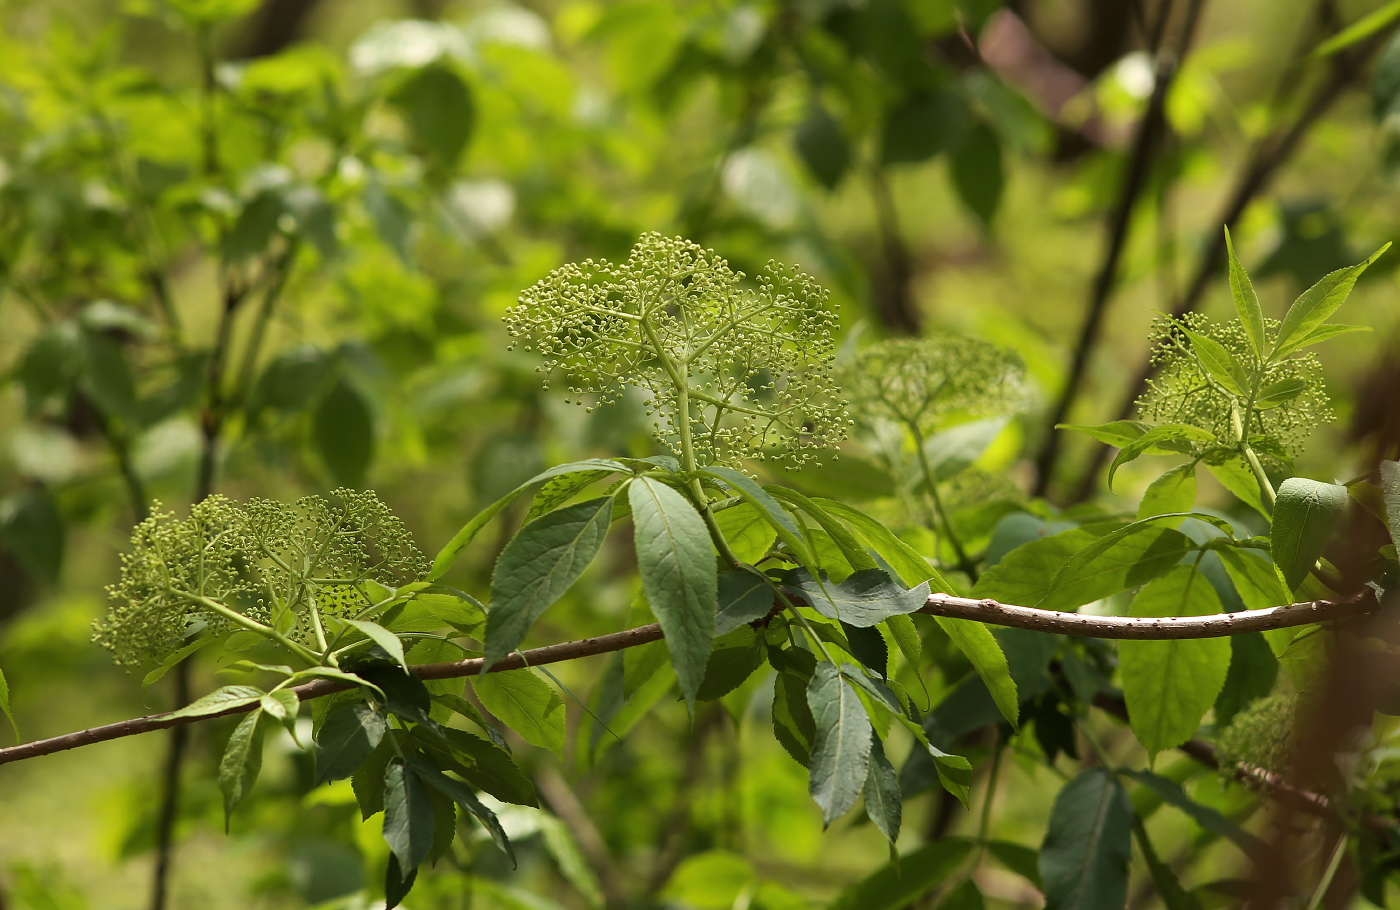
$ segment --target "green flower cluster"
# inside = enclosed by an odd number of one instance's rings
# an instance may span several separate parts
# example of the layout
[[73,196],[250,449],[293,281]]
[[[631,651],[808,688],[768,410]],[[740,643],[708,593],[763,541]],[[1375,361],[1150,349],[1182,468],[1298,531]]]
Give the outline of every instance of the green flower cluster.
[[1229,771],[1243,766],[1259,768],[1276,773],[1289,773],[1296,751],[1295,723],[1297,712],[1297,697],[1279,693],[1258,699],[1235,716],[1229,726],[1220,733],[1217,744],[1219,758],[1222,770]]
[[[1311,351],[1265,362],[1253,349],[1238,322],[1216,322],[1194,312],[1177,321],[1166,317],[1154,323],[1152,361],[1161,371],[1137,403],[1141,418],[1154,423],[1191,425],[1211,432],[1216,442],[1195,441],[1192,454],[1200,456],[1221,445],[1234,448],[1242,437],[1264,459],[1279,463],[1298,454],[1313,428],[1334,418],[1323,384],[1321,363]],[[1248,387],[1235,392],[1208,374],[1188,332],[1218,342],[1243,368],[1252,381]],[[1265,320],[1267,337],[1277,336],[1279,324],[1276,320]]]
[[802,271],[770,262],[752,286],[715,253],[688,241],[649,233],[641,237],[624,264],[588,261],[564,265],[523,293],[504,318],[508,332],[544,359],[543,372],[564,374],[574,398],[591,406],[615,401],[626,386],[643,390],[648,413],[655,418],[655,436],[687,464],[737,464],[745,459],[774,460],[794,466],[815,460],[817,450],[843,440],[851,424],[832,377],[834,317],[827,292]]
[[106,616],[94,622],[94,641],[112,651],[117,664],[133,668],[167,657],[196,638],[259,625],[279,629],[292,641],[315,645],[315,630],[322,615],[352,615],[373,603],[366,582],[395,587],[424,578],[430,566],[404,525],[372,492],[337,489],[327,496],[305,497],[292,504],[257,498],[243,506],[215,495],[194,506],[185,520],[157,508],[133,530],[130,552],[123,555],[120,581],[108,588],[110,603]]
[[987,342],[949,335],[884,340],[863,350],[849,364],[842,376],[846,391],[861,414],[868,418],[881,418],[918,429],[925,435],[931,434],[951,415],[974,417],[1005,414],[1018,410],[1024,399],[1024,364],[1015,352]]

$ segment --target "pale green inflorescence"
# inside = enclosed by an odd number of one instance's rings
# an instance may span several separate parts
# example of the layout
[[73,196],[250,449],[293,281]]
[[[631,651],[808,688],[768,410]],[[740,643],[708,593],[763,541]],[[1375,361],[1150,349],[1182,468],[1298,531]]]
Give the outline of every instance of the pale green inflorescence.
[[827,291],[802,271],[770,262],[752,287],[718,255],[687,240],[643,234],[624,264],[588,261],[564,265],[523,293],[504,318],[508,332],[544,359],[542,372],[563,374],[575,398],[592,404],[614,402],[628,385],[644,391],[647,410],[655,419],[655,436],[685,462],[735,465],[750,457],[796,466],[815,460],[819,451],[844,439],[851,424],[832,377],[834,316]]
[[289,639],[308,645],[316,645],[312,615],[352,616],[372,603],[366,581],[396,587],[425,577],[429,566],[404,525],[372,492],[338,489],[325,497],[309,496],[290,504],[257,498],[242,506],[216,495],[194,506],[185,520],[158,508],[133,530],[131,551],[122,557],[121,581],[109,587],[108,615],[94,623],[94,641],[111,650],[118,664],[133,668],[166,658],[199,634],[221,634],[238,627],[236,621],[200,600],[217,603],[258,623],[284,629]]
[[[1273,463],[1298,455],[1312,429],[1333,419],[1330,401],[1323,387],[1321,364],[1312,352],[1296,354],[1265,366],[1255,388],[1262,390],[1286,380],[1300,380],[1302,385],[1295,397],[1274,406],[1251,407],[1248,397],[1235,394],[1207,377],[1182,327],[1217,341],[1252,373],[1259,370],[1260,360],[1251,348],[1243,330],[1236,322],[1215,322],[1200,314],[1188,314],[1180,322],[1163,318],[1154,323],[1152,361],[1161,371],[1137,403],[1140,416],[1150,422],[1192,425],[1212,432],[1217,442],[1195,442],[1193,454],[1200,456],[1221,445],[1232,446],[1239,441],[1232,427],[1232,411],[1237,414],[1246,439],[1262,458]],[[1277,337],[1278,321],[1266,321],[1266,338]]]
[[1010,413],[1018,409],[1024,400],[1024,364],[1014,351],[989,343],[959,336],[942,335],[929,337],[888,339],[862,350],[843,373],[844,385],[859,413],[868,418],[881,418],[919,429],[920,433],[931,434],[951,415],[978,417]]
[[1247,708],[1236,715],[1228,727],[1220,733],[1217,744],[1221,770],[1232,770],[1242,766],[1260,768],[1275,773],[1286,774],[1291,770],[1297,746],[1295,732],[1298,704],[1298,698],[1280,693],[1255,700]]

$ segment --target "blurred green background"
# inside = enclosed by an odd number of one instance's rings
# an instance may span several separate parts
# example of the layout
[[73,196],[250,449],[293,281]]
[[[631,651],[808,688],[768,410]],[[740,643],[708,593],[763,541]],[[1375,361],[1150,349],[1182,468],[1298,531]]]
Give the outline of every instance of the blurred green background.
[[[687,235],[751,273],[771,258],[801,265],[831,289],[848,345],[888,335],[964,333],[1013,347],[1029,365],[1030,404],[979,453],[976,466],[1063,506],[1080,499],[1094,452],[1088,440],[1066,440],[1051,473],[1037,471],[1076,350],[1086,352],[1083,379],[1064,417],[1082,424],[1115,418],[1144,361],[1151,318],[1194,298],[1213,315],[1230,307],[1216,251],[1225,220],[1272,316],[1313,280],[1400,235],[1392,111],[1400,67],[1389,20],[1332,54],[1318,44],[1385,4],[1369,0],[1138,0],[755,0],[479,3],[444,0],[0,0],[0,660],[26,740],[170,707],[170,679],[146,691],[88,640],[132,523],[149,498],[181,512],[199,492],[290,498],[342,484],[376,488],[432,554],[472,513],[545,465],[586,455],[654,453],[637,400],[588,414],[544,390],[528,352],[508,351],[499,318],[521,290],[567,260],[624,256],[641,231]],[[823,834],[802,770],[771,737],[762,678],[690,718],[669,696],[619,741],[596,733],[578,703],[567,703],[574,738],[561,759],[517,745],[551,812],[509,816],[524,846],[519,872],[473,842],[473,863],[421,881],[409,907],[819,907],[887,859],[878,832],[849,818]],[[373,821],[361,826],[347,782],[308,793],[308,761],[285,737],[270,746],[262,783],[224,835],[214,772],[227,724],[196,726],[181,807],[171,907],[366,907],[386,851]],[[0,768],[0,907],[65,909],[147,907],[163,736],[156,733]],[[1375,329],[1322,350],[1338,420],[1314,437],[1298,472],[1344,480],[1367,462],[1366,435],[1395,410],[1399,316],[1393,255],[1367,273],[1344,318]],[[535,645],[622,628],[634,596],[626,545],[613,548],[531,635]],[[1035,847],[1057,782],[1029,742],[1009,756],[993,827],[997,837]],[[793,481],[881,510],[882,480],[864,475],[853,464]],[[975,819],[929,794],[907,804],[908,838],[973,828]],[[471,549],[451,580],[479,593],[524,504]],[[1034,888],[1007,869],[988,865],[978,883],[995,906],[1038,906]],[[607,657],[558,667],[560,680],[585,701],[607,698]],[[1129,505],[1154,474],[1151,458],[1122,471],[1118,491]],[[1225,806],[1240,799],[1208,774],[1193,783],[1196,799]],[[1109,291],[1092,345],[1079,341],[1097,283]],[[927,674],[932,697],[957,680],[956,667]],[[216,666],[196,665],[193,692],[217,686]]]

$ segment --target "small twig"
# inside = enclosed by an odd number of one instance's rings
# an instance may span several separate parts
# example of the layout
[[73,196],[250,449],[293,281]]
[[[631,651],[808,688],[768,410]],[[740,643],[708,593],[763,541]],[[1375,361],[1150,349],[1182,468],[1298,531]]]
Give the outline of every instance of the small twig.
[[612,857],[598,829],[566,780],[551,767],[547,767],[537,777],[535,783],[557,816],[570,831],[589,864],[596,871],[607,906],[618,908],[627,906],[627,895],[622,883],[623,879],[621,871]]
[[[1082,637],[1136,640],[1176,640],[1228,636],[1342,619],[1370,611],[1370,591],[1346,599],[1292,604],[1278,607],[1207,616],[1153,619],[1083,615],[937,594],[931,595],[920,613]],[[257,707],[255,703],[200,717],[172,717],[167,713],[137,718],[0,749],[0,765],[156,730],[178,727],[212,718],[246,713]],[[556,644],[512,654],[490,666],[485,672],[498,672],[571,660],[643,645],[664,638],[659,624],[653,623],[610,634]],[[483,672],[484,658],[475,658],[459,661],[411,666],[413,674],[424,680],[468,677]],[[291,689],[302,702],[352,688],[349,684],[330,680],[319,680]]]

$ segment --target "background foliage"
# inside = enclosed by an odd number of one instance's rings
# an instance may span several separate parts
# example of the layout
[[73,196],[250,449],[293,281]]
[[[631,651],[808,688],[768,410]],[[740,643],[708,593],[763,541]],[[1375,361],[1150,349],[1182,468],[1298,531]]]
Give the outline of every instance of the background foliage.
[[[660,454],[640,395],[588,413],[541,389],[534,355],[509,345],[502,319],[521,291],[570,260],[623,258],[642,232],[689,236],[754,277],[771,258],[801,266],[831,291],[845,355],[883,336],[974,337],[1012,349],[1025,366],[1018,412],[983,415],[967,400],[924,427],[958,543],[904,498],[921,483],[911,450],[865,426],[834,468],[772,473],[807,493],[846,501],[900,528],[910,545],[971,577],[1019,543],[1106,515],[1131,515],[1167,461],[1152,455],[1121,467],[1108,494],[1092,439],[1067,437],[1047,456],[1052,423],[1095,424],[1125,415],[1157,311],[1232,316],[1220,223],[1227,222],[1269,318],[1325,272],[1353,264],[1397,234],[1394,119],[1400,100],[1394,4],[1047,0],[527,3],[172,0],[115,4],[2,0],[0,13],[0,579],[0,658],[18,725],[28,739],[173,706],[175,675],[143,687],[89,642],[131,527],[156,498],[179,514],[207,492],[288,500],[340,486],[376,488],[430,554],[473,514],[546,466],[583,457]],[[1077,773],[1088,746],[1055,696],[1031,638],[998,633],[1021,677],[1023,727],[1015,736],[992,704],[965,705],[970,663],[931,622],[919,647],[923,682],[905,681],[976,768],[971,813],[926,779],[908,781],[898,876],[878,828],[857,812],[825,830],[803,770],[771,733],[772,675],[760,674],[693,714],[670,688],[632,688],[647,650],[563,665],[540,693],[546,724],[509,723],[509,697],[475,694],[522,738],[510,742],[547,809],[503,809],[521,867],[513,872],[484,835],[417,884],[411,906],[901,907],[909,903],[1038,907],[1041,874],[1081,834],[1046,822],[1099,805],[1112,825],[1146,824],[1159,854],[1203,904],[1233,902],[1225,881],[1249,876],[1244,856],[1263,832],[1251,792],[1170,751],[1130,794],[1107,772]],[[283,733],[269,734],[263,777],[224,835],[217,768],[232,721],[194,726],[178,817],[172,906],[368,907],[389,854],[377,822],[361,823],[348,781],[316,789],[311,760]],[[153,734],[7,767],[0,774],[0,901],[19,907],[147,907],[166,740]],[[1397,455],[1395,257],[1380,258],[1357,285],[1345,319],[1374,329],[1317,349],[1337,420],[1313,432],[1296,473],[1343,482]],[[627,540],[612,538],[589,573],[531,630],[531,645],[635,626],[635,558]],[[448,580],[476,593],[530,505],[520,500],[469,549]],[[1148,757],[1124,725],[1098,711],[1086,728],[1116,760],[1145,769]],[[1093,692],[1113,650],[1090,643],[1061,654],[1069,682]],[[1198,502],[1261,534],[1265,523],[1202,471]],[[1139,852],[1127,896],[1136,905],[1179,904]],[[232,679],[197,661],[188,690],[198,695]],[[1218,725],[1245,705],[1215,702]],[[993,842],[968,859],[979,830]]]

